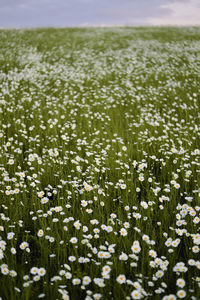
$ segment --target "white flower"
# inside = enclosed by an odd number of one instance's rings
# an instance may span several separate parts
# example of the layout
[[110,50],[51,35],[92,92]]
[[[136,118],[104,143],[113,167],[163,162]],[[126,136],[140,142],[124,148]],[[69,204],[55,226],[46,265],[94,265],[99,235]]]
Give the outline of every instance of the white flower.
[[156,251],[152,250],[149,250],[149,255],[154,258],[158,257],[157,256],[157,255]]
[[160,270],[156,272],[155,276],[158,278],[159,278],[163,277],[164,273],[162,270]]
[[94,283],[100,287],[105,287],[104,279],[102,278],[94,278]]
[[128,260],[128,255],[122,252],[123,253],[119,256],[119,260],[123,260],[124,261]]
[[194,266],[195,264],[195,260],[194,259],[190,259],[189,258],[188,263],[190,266]]
[[74,244],[78,242],[78,239],[76,237],[72,237],[70,240],[70,242]]
[[139,181],[144,181],[144,177],[143,176],[139,176],[138,180],[139,178]]
[[39,281],[40,280],[40,276],[39,275],[35,275],[33,278],[34,281]]
[[142,297],[141,293],[137,290],[133,290],[135,291],[132,291],[131,295],[132,299],[141,299]]
[[121,190],[122,189],[126,189],[126,185],[127,184],[123,183],[121,184],[120,185]]
[[7,239],[11,240],[14,236],[16,234],[13,232],[9,232],[7,235]]
[[38,237],[42,237],[44,235],[44,231],[41,229],[40,229],[37,234]]
[[38,274],[38,268],[36,267],[32,267],[30,271],[30,273],[34,275]]
[[93,293],[93,298],[96,300],[98,300],[103,296],[99,293],[95,293],[94,295]]
[[79,285],[81,282],[82,281],[78,278],[74,278],[72,281],[72,284],[75,285]]
[[185,280],[181,278],[179,279],[177,279],[176,284],[177,286],[183,288],[185,285]]
[[13,165],[14,164],[14,160],[13,159],[9,159],[8,163],[9,165]]
[[198,253],[199,251],[199,247],[197,246],[193,246],[192,249],[193,253]]
[[72,262],[76,260],[76,257],[74,256],[70,256],[69,255],[68,260]]
[[186,296],[186,292],[184,290],[180,290],[177,292],[177,296],[180,298],[184,298]]
[[86,285],[90,284],[91,280],[92,279],[88,276],[84,276],[82,280],[82,284],[85,285]]
[[16,254],[16,249],[12,247],[11,249],[11,253],[14,254]]
[[72,278],[72,274],[70,272],[66,272],[65,275],[66,280],[67,279],[71,279]]
[[46,197],[43,197],[41,200],[41,204],[45,204],[50,200]]
[[110,266],[106,265],[102,268],[103,273],[109,273],[111,270]]
[[9,273],[11,277],[16,277],[17,276],[17,272],[13,270],[9,270],[11,271]]
[[200,245],[200,234],[194,234],[193,236],[192,234],[194,244],[199,245]]
[[116,279],[117,282],[121,284],[125,283],[126,281],[126,276],[122,274],[120,274]]
[[132,245],[131,249],[133,253],[139,253],[141,251],[141,247],[140,246],[139,241],[134,241],[133,245]]
[[111,256],[111,254],[107,251],[99,251],[98,254],[98,258],[110,258]]
[[127,236],[127,230],[125,228],[121,228],[120,233],[120,235],[125,236]]
[[38,271],[38,275],[43,276],[46,274],[46,270],[43,268],[39,268]]

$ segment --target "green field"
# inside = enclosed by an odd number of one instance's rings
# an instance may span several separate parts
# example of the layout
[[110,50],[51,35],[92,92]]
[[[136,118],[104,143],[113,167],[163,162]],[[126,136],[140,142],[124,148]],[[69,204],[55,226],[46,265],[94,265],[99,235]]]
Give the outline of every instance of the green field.
[[0,300],[33,300],[38,299],[55,300],[59,299],[84,300],[175,299],[200,299],[200,111],[200,27],[118,27],[114,28],[85,28],[18,30],[0,30],[0,246]]

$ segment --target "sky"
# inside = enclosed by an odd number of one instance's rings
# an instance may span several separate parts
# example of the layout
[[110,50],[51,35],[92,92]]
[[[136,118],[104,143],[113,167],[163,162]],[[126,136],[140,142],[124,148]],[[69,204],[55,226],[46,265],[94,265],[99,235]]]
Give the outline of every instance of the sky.
[[0,28],[19,28],[42,27],[64,27],[95,26],[111,26],[136,25],[134,26],[143,25],[200,25],[200,0],[0,0]]

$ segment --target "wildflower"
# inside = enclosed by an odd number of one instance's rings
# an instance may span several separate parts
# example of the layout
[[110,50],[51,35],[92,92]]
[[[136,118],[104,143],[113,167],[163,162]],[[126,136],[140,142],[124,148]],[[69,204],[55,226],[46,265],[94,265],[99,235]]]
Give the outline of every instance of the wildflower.
[[69,261],[74,262],[76,259],[76,257],[74,256],[69,256],[68,259]]
[[177,279],[176,284],[178,287],[183,288],[185,285],[185,280],[181,278],[179,279]]
[[72,274],[70,272],[66,272],[65,275],[66,280],[67,279],[71,279],[72,278]]
[[193,220],[193,221],[194,224],[198,224],[200,222],[200,218],[199,217],[195,217]]
[[9,232],[7,235],[7,239],[10,240],[14,237],[15,233],[13,232]]
[[9,269],[6,267],[2,267],[1,265],[1,273],[4,275],[8,275],[9,273]]
[[144,234],[142,237],[142,239],[148,243],[149,243],[149,236]]
[[101,299],[102,295],[99,293],[95,293],[94,295],[93,293],[93,298],[96,300],[97,300]]
[[148,206],[147,202],[143,201],[141,201],[140,205],[145,209],[149,208],[148,207]]
[[137,254],[138,253],[142,250],[141,249],[140,245],[138,241],[134,241],[134,242],[131,248],[132,252]]
[[139,181],[143,182],[141,181],[144,181],[144,177],[143,176],[139,176],[138,180],[139,178]]
[[132,291],[131,295],[132,299],[141,299],[142,297],[141,293],[137,290],[133,290],[135,291]]
[[25,250],[29,245],[29,243],[27,242],[22,242],[19,247],[20,247],[21,250]]
[[39,275],[35,275],[34,277],[33,275],[33,280],[35,281],[39,281],[40,280],[40,276]]
[[55,238],[53,237],[49,237],[49,242],[53,243],[55,240]]
[[121,284],[122,284],[126,282],[126,276],[122,274],[120,275],[116,278],[116,281]]
[[183,290],[179,290],[177,293],[178,298],[185,298],[186,294],[187,293]]
[[111,269],[109,265],[105,265],[102,269],[102,270],[104,273],[108,273],[112,270]]
[[156,258],[157,256],[157,255],[156,251],[152,250],[149,250],[149,255],[152,257]]
[[88,204],[88,202],[84,200],[81,201],[81,206],[86,207]]
[[45,204],[48,203],[49,199],[47,197],[43,197],[41,200],[41,204]]
[[32,267],[30,271],[30,273],[34,275],[38,274],[38,268],[36,267]]
[[13,246],[11,249],[11,253],[14,254],[16,254],[16,250]]
[[128,260],[128,255],[123,252],[122,253],[119,257],[119,260],[123,260],[124,261]]
[[44,231],[41,229],[40,229],[37,234],[38,237],[42,237],[44,235]]
[[126,189],[126,184],[124,183],[122,184],[120,184],[120,188],[122,189]]
[[9,270],[11,271],[9,273],[11,277],[16,277],[17,276],[17,272],[13,270]]
[[13,165],[14,164],[14,160],[13,159],[9,159],[8,163],[9,165]]
[[113,230],[112,226],[107,226],[106,229],[107,232],[109,233],[113,231]]
[[100,287],[105,287],[104,279],[102,278],[94,278],[94,283]]
[[190,266],[194,266],[195,264],[195,260],[194,259],[190,259],[189,258],[188,263]]
[[158,278],[159,278],[163,277],[164,273],[163,271],[159,270],[160,271],[156,272],[155,276]]
[[91,280],[92,279],[88,276],[84,276],[82,279],[82,284],[85,285],[86,285],[90,284]]
[[176,296],[172,294],[171,293],[168,297],[168,300],[176,300]]
[[[44,295],[46,294],[42,293],[38,295],[38,298],[42,298],[46,296]],[[70,299],[65,299],[68,300]]]
[[39,268],[38,271],[38,275],[40,276],[44,276],[46,274],[46,270],[43,268]]
[[74,278],[72,281],[72,284],[75,285],[79,285],[81,282],[82,281],[78,278]]
[[78,242],[78,239],[75,237],[74,237],[70,239],[70,242],[74,244]]
[[192,235],[194,244],[199,245],[200,245],[200,234],[194,234]]
[[122,236],[127,236],[127,230],[125,228],[121,228],[120,233]]
[[192,249],[193,254],[194,253],[198,253],[200,250],[198,246],[193,246]]

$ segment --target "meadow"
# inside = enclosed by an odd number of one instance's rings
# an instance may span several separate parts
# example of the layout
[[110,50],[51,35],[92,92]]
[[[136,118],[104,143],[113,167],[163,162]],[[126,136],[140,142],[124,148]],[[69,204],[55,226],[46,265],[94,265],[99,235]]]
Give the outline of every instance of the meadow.
[[200,80],[200,27],[118,27],[114,28],[84,28],[0,30],[0,269],[0,300],[33,300],[37,299],[58,300],[112,300],[151,299],[159,300],[188,299],[196,300],[200,299],[200,136],[200,100],[199,96]]

